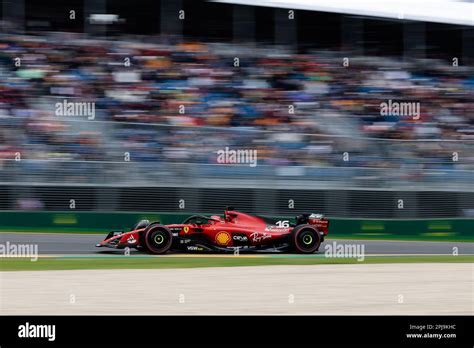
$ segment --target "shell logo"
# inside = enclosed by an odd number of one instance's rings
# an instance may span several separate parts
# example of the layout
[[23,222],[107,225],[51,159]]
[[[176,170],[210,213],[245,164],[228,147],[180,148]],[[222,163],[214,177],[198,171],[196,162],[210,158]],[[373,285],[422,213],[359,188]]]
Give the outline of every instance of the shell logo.
[[215,237],[216,242],[220,245],[227,245],[231,241],[231,237],[229,233],[224,231],[220,231],[222,232],[218,232]]

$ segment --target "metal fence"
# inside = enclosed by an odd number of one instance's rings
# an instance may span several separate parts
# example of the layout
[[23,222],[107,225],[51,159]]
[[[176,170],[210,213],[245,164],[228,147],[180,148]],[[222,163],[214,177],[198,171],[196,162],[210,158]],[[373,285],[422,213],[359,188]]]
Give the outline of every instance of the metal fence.
[[450,169],[428,169],[413,167],[385,168],[355,167],[292,166],[282,165],[260,165],[253,167],[246,165],[182,163],[176,162],[126,162],[43,160],[2,160],[0,164],[0,183],[9,184],[36,184],[99,185],[160,186],[166,185],[204,187],[285,187],[318,189],[319,188],[359,188],[445,191],[449,190],[464,192],[474,191],[474,171]]
[[384,190],[370,190],[270,188],[210,187],[174,186],[100,186],[12,185],[0,186],[0,210],[90,211],[169,212],[184,212],[221,213],[225,206],[232,206],[243,211],[264,214],[292,215],[305,212],[320,212],[332,217],[403,218],[462,217],[474,217],[474,192]]

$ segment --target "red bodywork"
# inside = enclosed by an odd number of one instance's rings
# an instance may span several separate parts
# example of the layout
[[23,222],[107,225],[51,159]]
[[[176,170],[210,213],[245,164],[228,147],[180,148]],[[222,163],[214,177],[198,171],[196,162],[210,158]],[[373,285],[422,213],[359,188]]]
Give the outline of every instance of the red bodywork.
[[[173,233],[173,249],[178,249],[190,251],[205,251],[210,248],[224,249],[228,248],[243,247],[250,249],[287,243],[293,230],[298,225],[290,225],[289,220],[270,221],[266,218],[255,216],[232,210],[225,210],[224,217],[218,216],[202,217],[204,221],[191,221],[187,223],[163,225]],[[139,248],[143,245],[141,234],[145,233],[148,227],[144,227],[107,238],[96,246],[101,246],[118,248],[133,247]],[[323,239],[328,233],[329,221],[321,216],[312,215],[304,222],[314,227]]]

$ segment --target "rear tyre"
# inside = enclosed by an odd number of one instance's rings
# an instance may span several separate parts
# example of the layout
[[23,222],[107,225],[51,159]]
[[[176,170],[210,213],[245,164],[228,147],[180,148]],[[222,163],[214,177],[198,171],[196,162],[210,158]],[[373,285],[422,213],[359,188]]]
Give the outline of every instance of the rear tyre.
[[144,232],[143,236],[145,247],[147,251],[153,254],[163,254],[167,252],[171,248],[172,242],[173,237],[171,231],[162,225],[150,225]]
[[295,228],[292,234],[292,241],[295,251],[299,253],[309,254],[317,251],[321,243],[321,238],[320,234],[317,229],[310,225],[303,225]]

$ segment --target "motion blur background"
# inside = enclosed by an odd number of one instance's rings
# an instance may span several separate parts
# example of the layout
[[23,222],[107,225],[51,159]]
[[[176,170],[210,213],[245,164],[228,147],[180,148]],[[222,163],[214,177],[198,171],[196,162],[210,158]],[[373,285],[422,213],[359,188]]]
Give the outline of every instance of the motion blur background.
[[[394,19],[334,12],[226,4],[205,1],[145,0],[75,0],[63,1],[3,0],[1,10],[0,61],[0,210],[70,210],[70,198],[76,199],[74,209],[100,211],[169,211],[218,212],[227,204],[246,211],[274,214],[315,211],[339,217],[417,218],[422,217],[474,217],[474,9],[471,23],[445,23],[411,20],[400,13]],[[218,149],[257,149],[258,166],[217,164]],[[55,115],[55,104],[62,101],[95,103],[95,118]],[[391,101],[420,103],[420,118],[381,115],[380,103]],[[289,199],[295,201],[294,209],[288,206]]]

